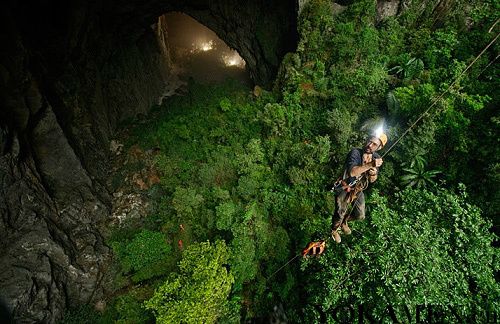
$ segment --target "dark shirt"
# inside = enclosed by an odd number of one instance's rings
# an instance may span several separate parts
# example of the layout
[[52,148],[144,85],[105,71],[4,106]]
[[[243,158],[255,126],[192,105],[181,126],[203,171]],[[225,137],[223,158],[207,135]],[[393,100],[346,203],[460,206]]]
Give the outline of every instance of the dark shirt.
[[[345,166],[345,170],[344,179],[347,178],[351,181],[356,177],[350,177],[350,173],[353,167],[355,166],[359,166],[363,165],[363,153],[364,153],[363,149],[355,148],[353,148],[348,155],[346,159]],[[381,157],[380,156],[377,152],[374,152],[372,156],[373,159],[377,159]]]

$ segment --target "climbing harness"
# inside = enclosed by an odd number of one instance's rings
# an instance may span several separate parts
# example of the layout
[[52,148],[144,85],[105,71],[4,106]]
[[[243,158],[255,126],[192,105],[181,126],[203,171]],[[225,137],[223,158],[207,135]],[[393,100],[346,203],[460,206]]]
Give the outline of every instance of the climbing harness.
[[[350,192],[355,189],[359,191],[365,190],[368,186],[368,178],[362,175],[361,176],[355,177],[349,176],[351,177],[341,178],[337,179],[330,191],[338,193],[343,191]],[[375,167],[374,160],[368,163],[373,163],[373,167]],[[346,176],[344,173],[344,177]]]
[[[476,62],[497,40],[500,36],[499,32],[494,39],[488,43],[478,55],[474,59],[456,78],[447,88],[444,92],[442,92],[420,116],[407,128],[385,152],[380,158],[383,158],[400,142],[402,138],[406,136],[413,127],[444,97],[461,78]],[[272,273],[268,280],[301,255],[306,258],[313,255],[321,255],[324,251],[326,247],[326,240],[320,240],[318,241],[314,241],[307,244],[306,248],[304,248],[301,254],[297,254],[276,271]],[[346,179],[341,178],[337,180],[331,190],[333,192],[339,192],[343,190],[350,193],[361,181],[365,177],[355,178],[351,177]],[[351,210],[347,217],[349,217],[353,210],[357,202],[354,197],[349,203],[355,202],[351,205]],[[490,29],[490,32],[500,20],[499,18]],[[363,181],[362,185],[368,184]],[[497,56],[493,61],[494,61],[499,57]],[[328,239],[332,239],[330,236]]]
[[339,178],[334,184],[331,190],[329,191],[334,192],[338,192],[336,193],[343,191],[350,192],[354,187],[357,184],[358,180],[356,177],[352,177],[345,179]]

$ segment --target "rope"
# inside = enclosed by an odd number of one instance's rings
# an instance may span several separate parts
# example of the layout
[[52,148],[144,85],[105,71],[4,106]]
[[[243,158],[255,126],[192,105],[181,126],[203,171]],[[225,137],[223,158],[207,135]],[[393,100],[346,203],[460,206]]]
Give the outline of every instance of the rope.
[[[299,253],[290,259],[283,265],[271,274],[265,281],[267,283],[275,274],[279,272],[284,268],[291,263],[300,256],[302,255]],[[344,218],[344,219],[348,219],[351,215],[355,207],[359,204],[358,199],[356,199],[350,203],[350,210]],[[325,241],[333,240],[334,239],[330,236],[329,236],[323,241],[327,242]],[[362,236],[364,234],[360,233],[361,237]]]
[[385,157],[393,148],[395,146],[399,143],[402,138],[406,136],[411,129],[435,106],[450,90],[460,79],[475,63],[486,51],[490,47],[494,44],[500,35],[500,31],[496,36],[475,58],[455,79],[440,96],[438,96],[424,112],[417,119],[411,126],[407,128],[405,132],[391,145],[381,157]]
[[488,31],[488,33],[491,33],[492,32],[494,28],[500,20],[500,18],[498,19],[497,19],[493,25],[492,25]]
[[[381,157],[382,158],[386,156],[409,132],[432,108],[448,93],[453,86],[455,86],[460,79],[476,62],[497,40],[500,36],[500,31],[493,40],[488,43],[483,49],[454,80],[441,95],[439,95],[423,113],[418,117],[416,121],[411,124],[405,131],[385,152]],[[266,280],[266,282],[269,280],[277,273],[301,255],[302,254],[297,254],[277,270],[270,275]],[[344,217],[349,218],[357,203],[358,205],[357,199],[350,203],[352,204],[349,214]],[[481,73],[493,63],[500,55],[500,53],[493,61],[489,63],[486,67]],[[490,33],[493,28],[500,20],[499,18],[495,23],[490,29]],[[329,235],[324,241],[332,239]]]
[[277,270],[270,275],[266,280],[266,281],[270,280],[273,276],[285,267],[293,261],[298,257],[302,255],[301,254],[297,254]]
[[492,61],[488,63],[488,64],[478,75],[478,77],[485,71],[489,68],[489,66],[495,62],[500,56],[500,52]]

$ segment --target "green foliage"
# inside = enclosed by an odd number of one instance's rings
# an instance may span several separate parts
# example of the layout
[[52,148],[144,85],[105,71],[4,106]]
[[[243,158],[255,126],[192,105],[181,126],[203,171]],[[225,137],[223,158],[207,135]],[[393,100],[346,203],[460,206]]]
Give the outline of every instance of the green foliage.
[[401,178],[403,186],[421,188],[433,186],[435,185],[434,179],[436,175],[440,173],[440,171],[434,170],[426,170],[426,166],[427,162],[422,156],[415,156],[410,162],[408,167],[402,168],[405,173]]
[[339,151],[346,153],[355,144],[353,140],[357,137],[354,131],[354,126],[358,120],[358,116],[355,114],[351,114],[348,109],[344,108],[339,108],[327,112],[326,122],[333,144],[341,150]]
[[83,305],[79,307],[70,309],[66,311],[63,318],[60,322],[60,324],[76,324],[97,323],[101,323],[101,316],[92,306],[87,304],[88,305]]
[[399,87],[394,90],[394,96],[397,100],[397,104],[392,105],[388,108],[396,109],[390,111],[390,113],[401,118],[405,118],[408,119],[412,117],[416,120],[415,112],[423,112],[431,103],[430,98],[435,94],[435,90],[433,84],[423,84],[415,87],[411,85],[407,87]]
[[[338,306],[364,303],[377,320],[384,317],[387,305],[436,305],[446,310],[457,309],[460,316],[470,315],[474,307],[488,307],[498,311],[498,287],[493,278],[493,269],[498,268],[498,254],[489,246],[493,237],[485,231],[490,225],[472,203],[477,203],[493,216],[498,210],[499,165],[498,126],[498,66],[488,64],[496,55],[496,49],[486,53],[403,139],[386,158],[375,185],[383,195],[368,193],[367,222],[353,224],[354,233],[337,246],[330,246],[323,257],[302,262],[301,270],[296,262],[273,274],[310,241],[327,236],[335,201],[326,188],[341,174],[346,153],[363,142],[360,130],[367,120],[386,117],[390,142],[399,137],[451,83],[492,37],[486,30],[496,21],[493,2],[450,2],[436,7],[437,1],[413,2],[398,16],[376,21],[376,2],[369,0],[351,2],[342,12],[329,0],[311,0],[303,9],[298,23],[300,38],[296,53],[288,53],[281,64],[273,92],[261,91],[249,97],[250,90],[235,83],[208,86],[192,83],[186,96],[170,97],[147,123],[140,125],[135,132],[140,143],[146,148],[160,148],[156,164],[161,173],[161,197],[153,214],[145,223],[170,242],[181,242],[185,249],[178,271],[168,274],[179,255],[170,250],[163,258],[169,267],[153,276],[137,274],[157,266],[142,267],[141,262],[122,261],[131,279],[150,289],[159,288],[146,304],[160,322],[189,322],[238,321],[241,314],[249,321],[269,313],[274,304],[282,303],[291,321],[321,322],[325,314]],[[118,318],[133,318],[140,314],[137,304],[151,296],[123,297]],[[257,37],[268,57],[274,56],[275,43],[269,38],[272,32],[259,23]],[[121,236],[117,249],[120,260],[128,258],[136,230]],[[473,195],[455,194],[443,188],[455,186],[464,181]],[[405,311],[401,307],[396,310],[396,317],[406,319]],[[465,28],[466,15],[470,13],[473,23]],[[228,242],[209,245],[206,240]]]
[[319,306],[327,315],[338,305],[345,305],[349,303],[362,304],[369,307],[369,312],[379,321],[383,316],[388,304],[395,308],[396,316],[400,320],[406,318],[403,305],[414,312],[418,305],[434,305],[444,310],[449,319],[453,318],[452,308],[462,317],[471,316],[474,310],[499,310],[500,285],[495,281],[494,271],[498,266],[500,253],[491,246],[493,235],[488,232],[489,223],[484,220],[478,208],[470,205],[463,193],[456,194],[443,190],[435,193],[423,190],[408,189],[397,195],[397,199],[393,204],[377,194],[372,195],[370,220],[354,229],[354,239],[341,246],[333,247],[319,262],[321,268],[311,272],[312,263],[303,263],[304,272],[310,273],[307,288],[310,304]]
[[231,101],[227,98],[223,98],[220,102],[220,106],[222,110],[222,111],[226,112],[230,110],[231,108]]
[[104,322],[111,322],[119,324],[134,323],[140,323],[151,322],[153,318],[152,314],[142,306],[146,297],[142,295],[144,293],[141,289],[137,289],[116,297],[110,307],[111,309],[107,310],[104,318],[105,318]]
[[164,235],[158,232],[154,232],[147,230],[142,230],[128,243],[116,242],[113,245],[114,252],[118,255],[120,262],[125,273],[134,273],[133,278],[134,281],[141,281],[159,275],[164,274],[167,269],[165,269],[165,262],[171,251],[171,247],[166,243]]
[[415,58],[411,58],[402,66],[399,65],[392,68],[387,72],[391,73],[402,75],[403,79],[412,79],[419,76],[419,74],[423,71],[424,67],[424,62],[420,59]]
[[435,68],[439,65],[449,63],[452,59],[452,53],[455,48],[458,44],[457,36],[455,31],[451,30],[447,31],[442,31],[438,30],[433,33],[433,36],[430,41],[424,52],[424,58],[427,64],[431,68]]
[[234,273],[235,279],[235,288],[237,291],[242,289],[243,283],[254,279],[258,272],[258,266],[256,258],[256,249],[255,242],[252,238],[252,231],[246,225],[238,225],[232,230],[234,237],[231,246],[231,250],[234,251],[230,260],[231,268],[231,272]]
[[223,241],[217,241],[214,245],[207,242],[194,244],[184,251],[182,259],[179,263],[179,273],[172,274],[167,281],[156,290],[152,298],[145,303],[146,308],[152,310],[158,323],[214,323],[220,318],[230,313],[229,304],[227,300],[234,278],[226,269],[229,252]]
[[229,201],[220,204],[216,208],[217,223],[216,224],[217,228],[221,230],[229,230],[236,221],[235,217],[238,210],[237,211],[238,206],[234,203]]
[[287,114],[288,109],[282,105],[275,103],[270,103],[265,105],[264,109],[260,117],[267,131],[270,136],[290,136],[289,130],[289,126],[291,122]]

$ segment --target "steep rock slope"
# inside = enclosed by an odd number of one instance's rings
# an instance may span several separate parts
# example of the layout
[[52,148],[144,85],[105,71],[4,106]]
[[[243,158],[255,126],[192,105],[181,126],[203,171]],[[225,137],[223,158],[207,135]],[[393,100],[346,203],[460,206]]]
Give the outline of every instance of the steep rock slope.
[[98,230],[99,225],[109,221],[111,200],[105,185],[108,169],[109,140],[120,121],[145,113],[161,96],[169,76],[168,31],[157,23],[159,15],[169,11],[183,11],[209,27],[245,58],[253,79],[256,83],[269,85],[275,74],[282,56],[294,47],[296,38],[295,22],[296,10],[295,1],[280,1],[271,3],[264,1],[114,1],[90,2],[75,0],[71,1],[7,1],[0,14],[0,102],[0,266],[0,297],[18,322],[56,322],[68,306],[96,301],[103,294],[99,285],[111,254]]

